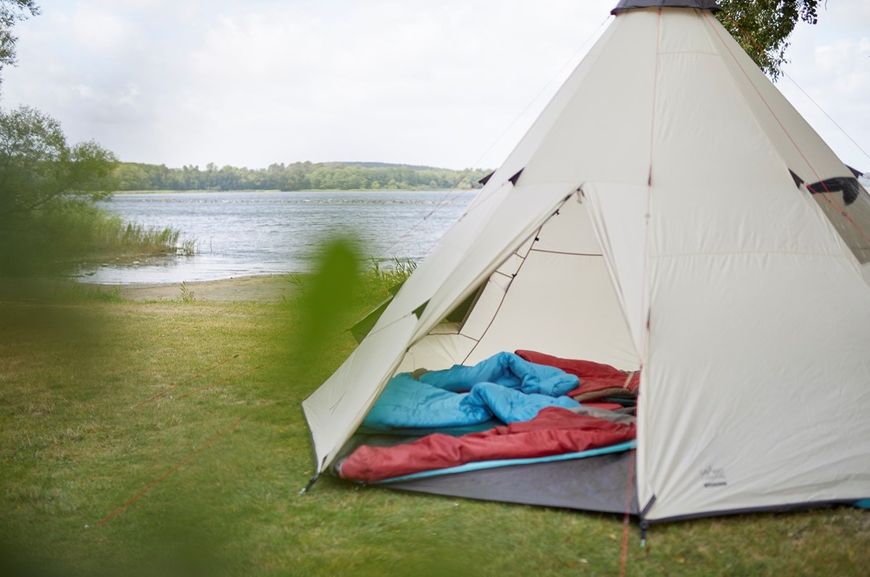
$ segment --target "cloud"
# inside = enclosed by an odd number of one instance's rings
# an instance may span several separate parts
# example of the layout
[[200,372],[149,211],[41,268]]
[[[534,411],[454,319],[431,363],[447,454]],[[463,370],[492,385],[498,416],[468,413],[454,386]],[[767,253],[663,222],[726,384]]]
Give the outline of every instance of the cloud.
[[92,4],[82,4],[74,14],[71,23],[74,43],[91,50],[106,51],[112,51],[117,49],[125,43],[133,32],[132,27],[127,21],[107,11],[102,7]]
[[[543,6],[523,0],[369,0],[365,2],[301,0],[210,0],[81,0],[44,6],[43,14],[20,25],[19,67],[4,72],[3,105],[32,104],[59,118],[72,140],[95,138],[125,159],[178,165],[215,163],[257,166],[301,160],[374,160],[456,166],[495,166],[502,160],[590,45],[583,42],[601,31],[615,0],[552,0]],[[848,9],[867,10],[860,0],[838,0],[815,27],[804,26],[794,40],[790,73],[823,107],[864,119],[870,118],[866,95],[868,30],[856,25]],[[856,132],[867,143],[870,128],[860,125]]]
[[8,73],[4,89],[5,105],[28,102],[58,117],[73,138],[96,138],[126,159],[176,164],[216,162],[261,166],[279,160],[372,159],[463,166],[479,162],[496,163],[508,152],[509,142],[493,149],[487,159],[480,155],[549,80],[534,114],[557,87],[566,61],[578,60],[577,47],[606,17],[611,0],[578,3],[571,0],[552,1],[546,11],[521,0],[450,2],[375,0],[364,2],[191,1],[182,3],[136,1],[81,0],[72,4],[46,7],[43,15],[21,25],[21,67]]
[[[245,12],[218,15],[204,32],[200,44],[189,56],[186,76],[190,103],[200,105],[188,111],[213,127],[210,133],[240,131],[247,127],[258,135],[257,142],[247,144],[249,153],[264,157],[275,140],[290,158],[329,158],[385,159],[458,165],[474,164],[491,129],[487,124],[476,133],[474,129],[496,116],[504,126],[506,114],[516,114],[546,81],[542,73],[556,73],[552,55],[556,49],[569,54],[574,40],[566,30],[561,47],[550,41],[523,44],[509,38],[523,35],[505,25],[510,21],[516,29],[525,12],[533,13],[518,2],[512,3],[520,14],[509,15],[505,9],[483,15],[464,4],[450,6],[378,1],[347,4],[339,15],[310,5],[254,6]],[[535,9],[542,30],[546,24]]]

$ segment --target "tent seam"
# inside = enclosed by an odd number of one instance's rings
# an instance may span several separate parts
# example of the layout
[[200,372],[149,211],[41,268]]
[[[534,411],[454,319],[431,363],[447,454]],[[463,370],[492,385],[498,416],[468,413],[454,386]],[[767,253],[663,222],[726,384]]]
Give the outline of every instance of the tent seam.
[[[640,374],[637,399],[637,437],[638,445],[636,453],[635,480],[638,491],[638,501],[640,501],[640,488],[644,480],[644,486],[648,486],[645,478],[646,470],[642,459],[644,440],[642,421],[645,394],[643,394],[647,374],[645,369],[648,363],[650,345],[652,297],[651,298],[650,265],[651,205],[653,185],[653,163],[655,147],[656,113],[660,57],[662,9],[657,12],[656,31],[655,64],[653,83],[650,125],[649,152],[649,168],[646,195],[644,243],[643,249],[645,253],[642,281],[642,295],[644,299],[646,318],[643,328],[642,350],[639,351],[640,363],[638,370]],[[644,307],[641,307],[641,316],[644,312]]]

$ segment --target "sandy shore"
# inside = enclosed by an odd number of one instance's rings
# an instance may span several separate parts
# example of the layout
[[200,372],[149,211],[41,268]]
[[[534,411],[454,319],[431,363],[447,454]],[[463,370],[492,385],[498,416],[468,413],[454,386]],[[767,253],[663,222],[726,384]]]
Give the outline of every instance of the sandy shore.
[[[295,287],[286,275],[267,275],[240,277],[211,281],[185,282],[185,288],[195,301],[255,301],[274,302],[291,293]],[[181,300],[183,295],[181,283],[135,283],[126,285],[117,285],[95,284],[105,290],[118,290],[122,298],[137,301],[160,300]]]

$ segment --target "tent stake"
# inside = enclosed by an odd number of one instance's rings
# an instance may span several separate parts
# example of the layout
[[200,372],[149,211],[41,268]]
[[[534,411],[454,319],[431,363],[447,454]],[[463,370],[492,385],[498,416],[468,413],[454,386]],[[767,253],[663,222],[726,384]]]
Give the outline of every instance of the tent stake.
[[307,484],[299,491],[299,495],[303,495],[307,493],[313,486],[319,478],[319,473],[312,476],[309,480]]

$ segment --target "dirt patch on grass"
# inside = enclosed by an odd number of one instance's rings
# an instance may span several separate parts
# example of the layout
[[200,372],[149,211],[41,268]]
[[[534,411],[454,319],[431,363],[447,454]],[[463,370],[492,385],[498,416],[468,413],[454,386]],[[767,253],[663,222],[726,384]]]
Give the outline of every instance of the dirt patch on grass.
[[245,301],[274,302],[288,296],[293,292],[294,286],[288,275],[268,275],[266,276],[256,276],[238,277],[213,281],[206,281],[179,283],[144,283],[125,285],[95,285],[105,292],[117,292],[122,299],[138,301],[185,300],[228,302]]

